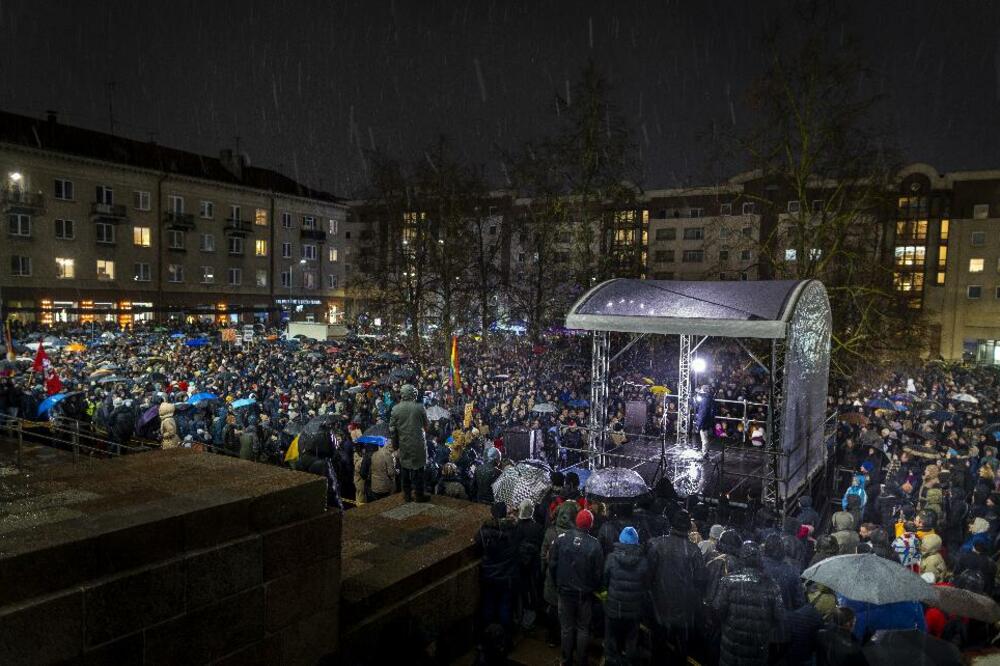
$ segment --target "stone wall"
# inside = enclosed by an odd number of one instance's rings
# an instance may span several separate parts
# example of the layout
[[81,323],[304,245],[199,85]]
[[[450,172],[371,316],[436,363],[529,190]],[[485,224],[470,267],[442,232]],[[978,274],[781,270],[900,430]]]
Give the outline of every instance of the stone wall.
[[317,477],[213,455],[168,450],[115,460],[56,466],[32,478],[0,483],[0,664],[40,664],[58,662],[90,664],[309,664],[336,651],[338,643],[341,516],[325,511],[325,481]]

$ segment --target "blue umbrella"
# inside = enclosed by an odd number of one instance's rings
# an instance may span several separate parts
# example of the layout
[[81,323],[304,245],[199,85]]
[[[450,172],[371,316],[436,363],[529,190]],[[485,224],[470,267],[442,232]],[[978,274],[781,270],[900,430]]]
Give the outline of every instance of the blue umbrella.
[[895,405],[888,400],[884,399],[874,399],[870,400],[866,403],[866,407],[877,409],[895,409]]
[[372,444],[381,447],[385,446],[388,441],[386,437],[371,435],[363,435],[356,440],[356,443],[361,444]]
[[205,346],[209,344],[208,340],[204,338],[195,338],[193,339],[187,340],[185,344],[190,347],[201,347]]
[[237,409],[250,406],[256,404],[256,399],[252,398],[243,398],[235,401],[231,403],[230,408]]
[[187,402],[192,403],[196,403],[206,401],[218,400],[220,398],[218,396],[212,393],[206,392],[201,393],[197,393],[193,395],[188,398]]
[[582,399],[574,399],[566,402],[566,406],[573,408],[587,408],[590,404],[588,400]]
[[178,331],[171,333],[169,337],[172,339],[180,339],[186,337],[184,333]]
[[895,401],[906,402],[913,402],[916,398],[911,394],[901,394],[897,395],[894,395],[892,399]]
[[57,393],[47,398],[38,405],[37,416],[43,416],[51,410],[51,408],[67,397],[67,393]]
[[951,412],[947,411],[934,411],[925,415],[930,419],[941,422],[952,420],[955,418],[955,414]]

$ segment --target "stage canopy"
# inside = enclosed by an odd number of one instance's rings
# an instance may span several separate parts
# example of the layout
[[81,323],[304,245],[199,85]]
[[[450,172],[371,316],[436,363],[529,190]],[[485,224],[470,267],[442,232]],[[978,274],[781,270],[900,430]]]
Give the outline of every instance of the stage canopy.
[[594,331],[613,331],[656,334],[685,334],[723,337],[776,339],[785,337],[801,292],[811,281],[667,281],[614,279],[598,285],[585,294],[571,309],[566,320],[566,328]]

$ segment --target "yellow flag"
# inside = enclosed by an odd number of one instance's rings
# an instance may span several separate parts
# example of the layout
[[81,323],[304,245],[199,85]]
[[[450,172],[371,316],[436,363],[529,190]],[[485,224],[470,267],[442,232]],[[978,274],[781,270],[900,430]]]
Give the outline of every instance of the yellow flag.
[[296,435],[292,441],[285,455],[284,460],[286,463],[294,461],[299,457],[298,446],[299,439],[299,435]]

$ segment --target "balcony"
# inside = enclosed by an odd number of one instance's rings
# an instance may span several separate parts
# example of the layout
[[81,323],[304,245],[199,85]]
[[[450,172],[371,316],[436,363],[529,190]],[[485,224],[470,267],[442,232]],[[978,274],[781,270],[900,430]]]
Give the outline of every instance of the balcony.
[[39,214],[44,211],[44,197],[41,192],[28,192],[18,188],[4,188],[0,193],[2,197],[3,212],[10,213]]
[[326,237],[326,232],[321,230],[313,229],[307,229],[303,228],[300,232],[300,236],[301,240],[305,241],[307,240],[319,243],[325,243]]
[[234,236],[245,236],[252,233],[253,222],[249,220],[243,220],[231,218],[227,218],[224,227],[224,231],[227,235]]
[[177,212],[168,211],[164,213],[164,222],[169,228],[181,230],[193,230],[195,226],[194,214]]
[[127,221],[127,210],[124,205],[114,204],[109,204],[98,202],[93,202],[91,209],[91,217],[93,221],[117,224]]

